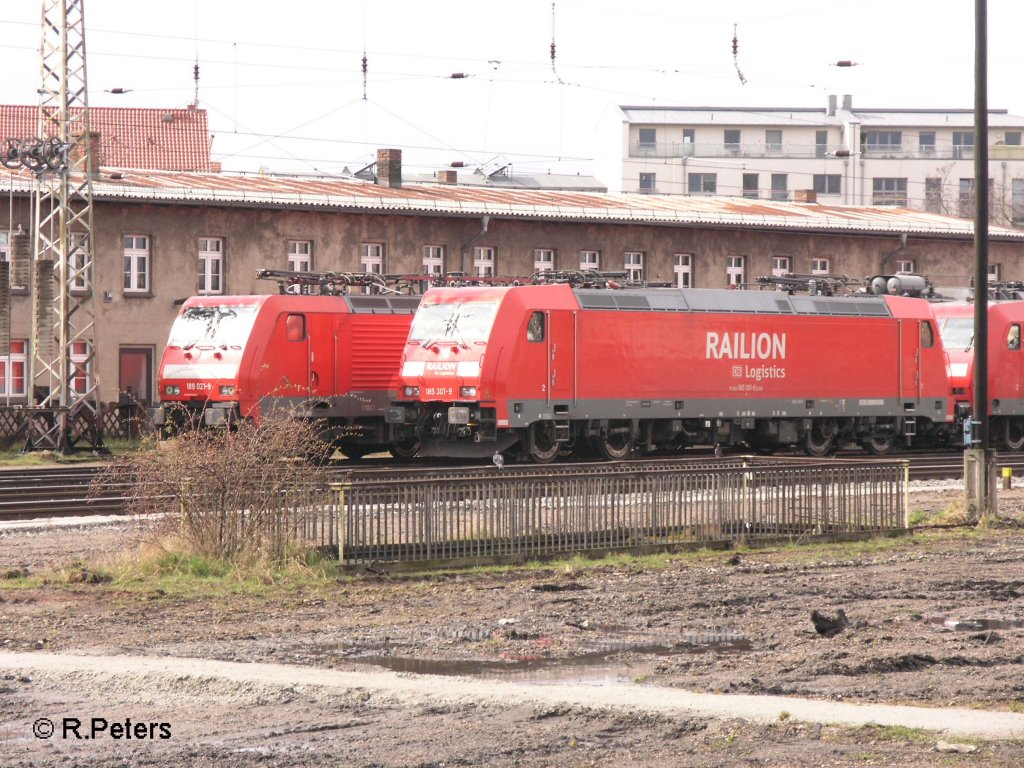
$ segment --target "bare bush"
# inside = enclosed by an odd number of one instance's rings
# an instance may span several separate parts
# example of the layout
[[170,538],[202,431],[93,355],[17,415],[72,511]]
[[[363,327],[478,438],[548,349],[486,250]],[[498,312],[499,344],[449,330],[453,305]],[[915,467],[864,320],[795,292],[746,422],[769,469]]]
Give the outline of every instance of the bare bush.
[[140,451],[117,461],[98,476],[94,484],[97,489],[113,483],[123,488],[128,513],[151,516],[162,532],[176,535],[187,553],[224,559],[255,558],[282,559],[305,545],[320,543],[316,534],[328,522],[327,507],[331,500],[325,468],[307,462],[304,457],[325,454],[314,423],[271,414],[258,425],[246,420],[231,430],[187,430],[167,441],[149,441]]

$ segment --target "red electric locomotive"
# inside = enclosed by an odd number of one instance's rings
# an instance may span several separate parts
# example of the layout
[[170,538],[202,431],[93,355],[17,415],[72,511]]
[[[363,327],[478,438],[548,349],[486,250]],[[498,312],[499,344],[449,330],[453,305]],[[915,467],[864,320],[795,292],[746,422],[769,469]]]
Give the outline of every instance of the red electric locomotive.
[[[990,432],[993,443],[1012,451],[1024,450],[1024,354],[1021,350],[1021,335],[1024,324],[1024,301],[1007,301],[988,304],[988,384]],[[933,306],[949,361],[949,379],[957,423],[961,428],[971,412],[974,399],[974,303],[939,303]]]
[[835,297],[790,295],[782,292],[687,289],[587,290],[563,284],[514,287],[438,288],[426,292],[413,322],[401,361],[398,396],[386,413],[395,440],[421,441],[421,455],[481,456],[512,450],[542,463],[590,446],[607,459],[623,458],[635,450],[675,449],[691,445],[746,445],[759,451],[797,445],[816,456],[852,444],[883,454],[901,437],[943,443],[951,430],[946,358],[929,303],[918,298],[866,295]]
[[268,409],[285,408],[298,418],[314,419],[323,425],[322,438],[354,459],[373,451],[390,449],[397,457],[413,456],[417,445],[408,441],[390,442],[384,415],[418,297],[390,295],[283,295],[199,296],[187,299],[173,325],[161,360],[158,383],[162,404],[151,412],[153,422],[168,429],[197,424],[229,426],[243,417],[258,421]]

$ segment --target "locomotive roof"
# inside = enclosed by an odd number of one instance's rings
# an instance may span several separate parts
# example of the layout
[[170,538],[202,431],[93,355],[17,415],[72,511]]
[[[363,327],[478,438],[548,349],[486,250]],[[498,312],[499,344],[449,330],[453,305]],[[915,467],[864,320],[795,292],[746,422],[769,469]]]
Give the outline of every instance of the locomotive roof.
[[608,291],[578,289],[573,291],[584,309],[647,311],[705,312],[757,314],[775,314],[892,317],[892,311],[884,297],[869,294],[834,297],[795,295],[774,291],[744,291],[721,289],[627,289]]
[[343,297],[348,305],[350,310],[354,314],[413,314],[420,303],[420,296],[393,295],[388,294],[382,295],[358,295],[348,294]]

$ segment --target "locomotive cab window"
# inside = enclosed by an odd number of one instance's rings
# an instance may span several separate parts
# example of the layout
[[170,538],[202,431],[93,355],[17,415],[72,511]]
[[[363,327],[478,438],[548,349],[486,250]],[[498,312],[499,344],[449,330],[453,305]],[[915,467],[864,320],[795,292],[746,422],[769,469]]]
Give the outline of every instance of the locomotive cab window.
[[930,348],[934,346],[934,332],[931,323],[927,321],[921,321],[921,345],[925,348]]
[[545,340],[545,314],[540,311],[536,311],[531,314],[528,324],[527,331],[527,339],[531,342],[540,342]]
[[1021,345],[1021,331],[1020,324],[1011,324],[1007,337],[1007,350],[1019,350]]
[[303,341],[306,337],[306,331],[305,316],[300,314],[289,314],[286,319],[286,337],[288,341]]

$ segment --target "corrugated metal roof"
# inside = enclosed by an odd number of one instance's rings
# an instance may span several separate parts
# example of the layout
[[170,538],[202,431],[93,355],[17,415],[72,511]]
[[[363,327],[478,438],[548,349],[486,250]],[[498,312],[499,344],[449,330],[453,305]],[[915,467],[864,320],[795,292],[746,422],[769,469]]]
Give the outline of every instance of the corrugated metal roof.
[[[89,107],[90,131],[100,134],[99,165],[123,168],[186,171],[219,171],[219,164],[210,161],[210,140],[206,111],[198,108],[168,109]],[[0,136],[24,138],[38,136],[38,107],[18,105],[0,105]],[[72,108],[73,119],[80,119],[82,108]]]
[[[393,189],[358,180],[314,177],[252,176],[222,173],[189,173],[122,171],[111,174],[107,169],[93,185],[95,201],[150,202],[365,212],[409,215],[484,216],[551,221],[642,224],[676,226],[715,226],[796,231],[911,234],[935,236],[970,237],[973,232],[973,221],[901,208],[876,206],[840,206],[713,196],[699,197],[664,195],[516,190],[446,185],[411,185]],[[992,226],[989,233],[993,240],[1024,240],[1024,231]],[[34,186],[28,173],[13,172],[9,184],[17,191],[28,194]]]

